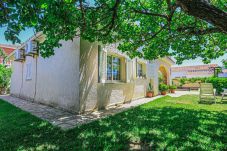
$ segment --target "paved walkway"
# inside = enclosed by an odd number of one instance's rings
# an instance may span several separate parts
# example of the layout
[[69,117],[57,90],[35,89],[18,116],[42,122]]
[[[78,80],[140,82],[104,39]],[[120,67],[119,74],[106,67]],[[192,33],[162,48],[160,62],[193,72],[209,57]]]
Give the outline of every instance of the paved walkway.
[[[25,111],[29,112],[35,116],[36,116],[44,120],[46,120],[53,124],[53,125],[58,126],[65,130],[70,129],[80,124],[88,123],[89,122],[111,115],[121,112],[130,108],[138,106],[152,101],[158,98],[162,97],[163,96],[158,96],[151,98],[144,98],[132,101],[132,102],[124,104],[123,105],[105,110],[100,111],[96,111],[88,114],[78,115],[67,112],[60,109],[55,108],[47,106],[33,102],[31,102],[17,98],[7,95],[5,96],[0,96],[0,98],[20,108]],[[178,97],[182,95],[189,94],[195,94],[195,93],[183,91],[179,91],[174,94],[168,94],[173,97]]]

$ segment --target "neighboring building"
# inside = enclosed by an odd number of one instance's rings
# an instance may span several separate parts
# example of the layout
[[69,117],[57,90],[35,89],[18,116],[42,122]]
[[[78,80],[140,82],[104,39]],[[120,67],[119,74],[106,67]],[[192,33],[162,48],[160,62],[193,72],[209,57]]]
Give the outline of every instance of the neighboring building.
[[[13,45],[0,44],[0,48],[3,52],[6,57],[10,56],[16,48],[16,47],[17,46]],[[13,56],[6,61],[1,55],[0,58],[0,64],[4,64],[8,66],[11,66],[12,60],[14,60],[14,57]]]
[[223,77],[227,78],[227,69],[223,68],[222,71],[222,73],[220,73],[219,72],[218,77]]
[[[15,51],[15,55],[16,59],[13,63],[13,71],[11,83],[11,94],[15,96],[41,103],[62,108],[72,112],[81,113],[106,108],[112,105],[114,105],[128,102],[134,99],[142,98],[146,96],[146,91],[148,83],[152,83],[155,95],[158,95],[158,74],[159,68],[165,76],[167,84],[171,84],[170,73],[170,68],[175,62],[168,57],[152,61],[152,62],[141,59],[131,59],[126,55],[117,50],[117,44],[107,45],[100,45],[97,43],[90,43],[77,37],[72,41],[62,41],[62,47],[56,48],[55,55],[45,59],[36,53],[36,46],[35,41],[44,42],[44,36],[39,34],[29,40]],[[34,45],[30,42],[33,41]]]
[[216,64],[209,64],[207,65],[202,65],[190,66],[174,67],[171,68],[171,74],[172,78],[185,78],[202,77],[209,77],[214,75],[214,72],[212,68],[214,67],[218,67],[218,65]]

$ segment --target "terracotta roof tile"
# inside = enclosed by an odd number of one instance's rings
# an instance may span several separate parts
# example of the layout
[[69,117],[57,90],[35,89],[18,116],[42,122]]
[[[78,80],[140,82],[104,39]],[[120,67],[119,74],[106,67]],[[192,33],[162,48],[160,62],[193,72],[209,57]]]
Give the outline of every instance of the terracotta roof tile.
[[4,45],[0,44],[0,49],[2,49],[5,53],[7,56],[13,52],[16,48],[16,46],[12,45]]

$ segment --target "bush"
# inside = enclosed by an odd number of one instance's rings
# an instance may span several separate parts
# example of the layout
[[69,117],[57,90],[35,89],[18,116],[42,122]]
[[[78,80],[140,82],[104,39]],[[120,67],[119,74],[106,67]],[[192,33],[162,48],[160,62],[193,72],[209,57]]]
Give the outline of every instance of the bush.
[[184,85],[186,83],[187,79],[185,78],[181,78],[180,81],[180,86]]
[[153,92],[153,88],[150,82],[147,87],[147,92]]
[[191,83],[201,83],[199,82],[206,83],[212,83],[218,94],[220,94],[223,90],[223,88],[227,88],[227,78],[217,77],[200,77],[196,78],[184,78],[180,79],[181,86],[186,83],[188,82]]
[[177,87],[174,85],[170,85],[169,88],[171,90],[175,90]]
[[215,77],[209,77],[211,78],[206,78],[206,81],[204,82],[208,83],[212,83],[218,94],[220,94],[223,90],[223,88],[227,88],[227,78]]
[[4,65],[0,64],[0,94],[4,89],[4,91],[8,91],[10,84],[10,80],[12,72],[10,68],[5,67]]
[[167,86],[169,85],[163,84],[159,84],[159,89],[161,92],[166,91],[167,91],[169,87]]

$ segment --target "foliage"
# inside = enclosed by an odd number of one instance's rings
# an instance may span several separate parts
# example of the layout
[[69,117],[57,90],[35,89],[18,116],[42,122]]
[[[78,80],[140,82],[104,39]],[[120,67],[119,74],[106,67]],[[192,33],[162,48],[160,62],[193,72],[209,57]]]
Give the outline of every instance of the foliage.
[[[54,151],[58,150],[62,151],[83,150],[132,150],[132,145],[137,144],[142,146],[146,150],[189,150],[198,150],[217,151],[226,150],[227,146],[226,142],[227,116],[226,112],[227,108],[227,104],[218,104],[220,103],[210,105],[198,104],[198,96],[188,96],[177,97],[179,98],[164,97],[143,105],[115,115],[77,127],[71,130],[63,131],[47,122],[40,119],[5,102],[0,99],[0,116],[1,122],[0,131],[1,135],[0,140],[0,151],[21,150],[37,150]],[[151,145],[152,149],[145,148]]]
[[0,58],[6,59],[5,58],[7,57],[3,50],[0,48]]
[[225,69],[227,69],[227,60],[223,60],[222,62]]
[[147,92],[153,92],[153,88],[150,82],[147,87]]
[[191,78],[185,79],[191,83],[199,82],[203,82],[203,83],[207,81],[205,80],[209,77],[195,77]]
[[162,74],[161,73],[158,77],[159,84],[165,83],[164,82],[164,78]]
[[205,82],[210,83],[212,83],[218,94],[220,94],[223,90],[223,88],[227,88],[227,78],[213,77],[205,79]]
[[[0,27],[6,26],[5,38],[14,42],[20,42],[19,35],[21,31],[27,28],[33,28],[35,32],[43,32],[47,39],[40,45],[42,57],[48,57],[54,54],[54,47],[61,47],[60,40],[72,40],[75,36],[80,36],[84,39],[91,41],[89,42],[99,41],[104,44],[109,43],[121,42],[118,48],[122,51],[127,53],[131,57],[142,57],[146,59],[151,60],[166,56],[174,56],[178,64],[187,59],[194,59],[200,56],[206,64],[210,59],[214,59],[225,54],[227,39],[226,32],[219,28],[222,17],[215,17],[214,20],[221,19],[216,22],[208,18],[213,16],[208,9],[214,9],[217,14],[225,14],[225,0],[217,0],[208,2],[204,0],[196,0],[186,3],[192,5],[197,3],[201,4],[195,6],[206,6],[208,11],[203,14],[198,12],[201,10],[197,8],[197,12],[188,10],[185,5],[181,4],[186,2],[182,0],[169,0],[165,1],[155,0],[151,1],[145,0],[96,0],[92,1],[82,0],[44,0],[8,1],[4,0],[0,2]],[[227,17],[224,15],[223,20]],[[196,8],[192,6],[191,8]],[[205,17],[200,16],[205,15]]]
[[166,91],[169,89],[168,85],[164,84],[159,84],[159,89],[161,92]]
[[0,88],[8,89],[9,88],[11,75],[12,72],[10,68],[8,68],[5,66],[1,64],[0,65]]
[[190,83],[212,83],[214,87],[217,91],[218,95],[219,94],[223,91],[223,88],[227,88],[227,78],[217,77],[196,77],[198,78],[194,77],[196,78],[184,78],[180,79],[181,85],[181,86],[187,82]]
[[186,78],[181,78],[180,81],[180,86],[184,85],[186,82]]
[[174,90],[178,87],[175,85],[170,85],[169,88],[170,90]]

